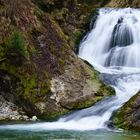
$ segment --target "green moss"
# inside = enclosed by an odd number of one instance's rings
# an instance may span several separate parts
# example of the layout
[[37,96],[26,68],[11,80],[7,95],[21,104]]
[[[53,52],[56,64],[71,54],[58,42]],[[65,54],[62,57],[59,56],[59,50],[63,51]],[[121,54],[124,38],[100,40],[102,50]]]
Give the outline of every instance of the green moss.
[[0,44],[0,59],[3,59],[5,57],[4,54],[4,49]]
[[79,45],[79,43],[82,39],[84,35],[84,33],[80,30],[76,29],[74,32],[74,38],[73,36],[74,40],[74,44],[75,46]]
[[13,66],[7,59],[7,61],[1,64],[0,66],[0,70],[4,70],[13,75],[19,79],[19,85],[18,89],[20,93],[17,94],[19,94],[25,99],[31,102],[31,103],[35,103],[41,100],[43,96],[44,97],[50,90],[50,80],[48,79],[45,80],[47,81],[41,81],[39,80],[37,75],[35,71],[32,71],[32,75],[31,72],[29,75],[29,71],[28,71],[24,68],[26,68],[31,64],[27,64],[27,63],[22,66],[18,67],[17,68],[14,64]]
[[36,83],[35,79],[32,79],[28,77],[28,79],[21,78],[21,83],[23,87],[23,95],[25,98],[29,96],[30,96],[30,92],[34,92],[34,89],[36,85]]
[[124,106],[119,109],[119,110],[114,113],[113,117],[113,121],[116,126],[120,128],[122,128],[128,130],[136,130],[137,132],[137,126],[136,126],[133,124],[134,122],[140,120],[134,115],[138,109],[139,109],[138,103],[135,102],[137,102],[136,100],[139,95],[139,93],[137,94],[131,98],[128,102],[124,104]]
[[94,72],[92,76],[89,78],[93,81],[99,82],[99,72],[98,72],[94,70],[93,69]]
[[113,123],[119,128],[121,128],[127,130],[129,129],[129,125],[127,124],[125,118],[126,120],[125,115],[126,114],[122,112],[121,109],[117,111],[116,111],[113,116]]
[[70,112],[72,110],[62,108],[60,109],[56,108],[56,110],[54,111],[50,111],[46,112],[38,117],[40,117],[40,119],[45,120],[51,121],[58,120],[59,117]]
[[114,95],[115,95],[115,89],[109,86],[102,82],[101,81],[101,85],[100,88],[99,93],[103,93],[109,96]]
[[22,76],[20,77],[21,81],[22,91],[23,91],[22,93],[23,97],[32,103],[35,103],[43,99],[41,98],[47,95],[46,94],[50,91],[50,81],[49,79],[45,79],[47,80],[43,82],[44,81],[39,81],[37,77],[37,75],[33,74],[35,75],[31,74],[33,75],[28,75]]
[[113,121],[115,124],[116,125],[119,127],[123,127],[124,124],[122,123],[124,122],[123,118],[124,120],[123,116],[124,118],[123,113],[122,115],[119,111],[114,113]]
[[86,101],[83,102],[82,100],[80,101],[75,102],[73,106],[69,108],[72,108],[72,110],[76,109],[80,109],[87,108],[92,106],[96,103],[101,100],[103,96],[95,96],[91,98],[86,100]]

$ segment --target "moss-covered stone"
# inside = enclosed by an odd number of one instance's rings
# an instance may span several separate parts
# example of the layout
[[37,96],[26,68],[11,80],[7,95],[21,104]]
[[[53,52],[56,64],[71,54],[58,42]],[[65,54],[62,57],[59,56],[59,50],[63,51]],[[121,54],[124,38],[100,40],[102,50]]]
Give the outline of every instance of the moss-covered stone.
[[[75,54],[71,59],[72,62],[70,66],[65,66],[65,73],[51,80],[51,86],[52,84],[51,90],[53,94],[51,97],[54,100],[61,106],[64,108],[71,110],[76,109],[80,109],[92,106],[94,104],[98,101],[109,95],[113,95],[115,92],[113,88],[107,86],[99,80],[99,73],[92,68],[94,67],[90,67],[82,62],[82,61],[78,59],[78,60],[73,62],[74,59],[75,61]],[[79,71],[77,71],[77,69],[82,69]]]
[[124,106],[115,113],[113,119],[114,124],[121,128],[129,130],[135,130],[140,132],[140,120],[139,122],[140,114],[140,93],[138,93],[133,97],[128,101],[128,102],[124,104]]

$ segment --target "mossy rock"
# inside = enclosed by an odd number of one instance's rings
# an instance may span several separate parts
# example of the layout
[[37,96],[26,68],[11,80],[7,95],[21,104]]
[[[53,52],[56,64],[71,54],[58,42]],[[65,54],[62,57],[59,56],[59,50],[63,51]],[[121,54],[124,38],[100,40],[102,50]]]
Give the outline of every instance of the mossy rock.
[[138,93],[130,99],[127,103],[125,103],[123,107],[114,113],[113,120],[114,124],[118,127],[128,130],[131,130],[140,131],[140,124],[139,120],[140,116],[140,94]]

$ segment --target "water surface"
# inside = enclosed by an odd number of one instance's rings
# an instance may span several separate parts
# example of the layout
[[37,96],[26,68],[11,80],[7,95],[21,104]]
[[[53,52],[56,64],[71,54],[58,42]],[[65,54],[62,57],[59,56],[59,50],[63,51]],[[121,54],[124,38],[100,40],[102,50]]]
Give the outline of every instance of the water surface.
[[127,132],[126,133],[122,132],[113,132],[105,130],[87,131],[67,131],[63,130],[51,131],[25,131],[18,130],[20,131],[14,130],[0,130],[0,140],[140,140],[140,135],[135,133]]

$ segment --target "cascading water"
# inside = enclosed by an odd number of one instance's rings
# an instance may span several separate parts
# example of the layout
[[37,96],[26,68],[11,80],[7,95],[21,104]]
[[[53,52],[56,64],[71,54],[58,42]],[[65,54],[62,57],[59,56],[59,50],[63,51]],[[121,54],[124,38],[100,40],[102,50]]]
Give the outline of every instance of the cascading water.
[[79,54],[81,58],[85,59],[94,65],[96,63],[101,65],[105,67],[111,66],[140,67],[140,61],[139,63],[140,57],[139,53],[140,51],[140,25],[139,27],[140,21],[140,10],[128,8],[126,9],[115,9],[117,10],[111,9],[102,9],[99,11],[99,15],[96,22],[93,30],[91,31],[86,39],[81,45]]
[[95,69],[101,72],[101,79],[116,89],[116,96],[108,97],[99,102],[95,105],[89,108],[81,110],[65,116],[61,118],[56,122],[51,122],[31,124],[21,125],[23,124],[17,125],[8,125],[0,126],[0,129],[9,129],[32,130],[54,130],[58,129],[77,130],[92,130],[101,129],[107,128],[107,125],[110,119],[112,114],[115,110],[119,108],[135,94],[139,91],[140,87],[140,54],[139,56],[140,50],[140,10],[128,8],[124,9],[100,9],[98,16],[93,28],[89,34],[83,40],[80,45],[79,52],[79,57],[87,61],[94,66]]

